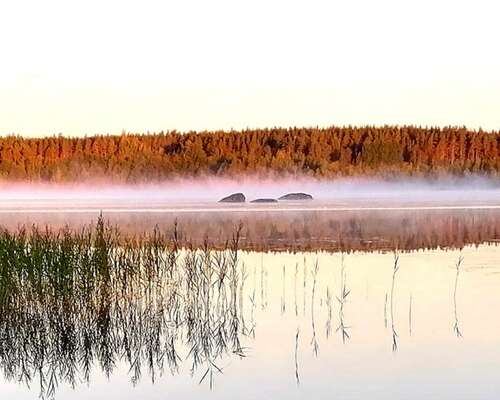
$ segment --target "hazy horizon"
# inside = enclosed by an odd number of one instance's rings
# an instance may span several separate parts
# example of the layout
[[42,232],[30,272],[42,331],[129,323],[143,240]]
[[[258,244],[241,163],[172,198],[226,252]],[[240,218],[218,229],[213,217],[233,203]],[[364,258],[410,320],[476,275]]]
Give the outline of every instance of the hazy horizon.
[[312,195],[315,200],[327,201],[336,200],[362,200],[373,201],[378,198],[397,200],[426,201],[448,201],[453,200],[484,201],[500,199],[500,183],[495,179],[478,176],[464,178],[450,177],[437,180],[418,178],[400,178],[392,181],[374,178],[341,178],[325,180],[302,176],[275,178],[261,178],[250,176],[242,176],[237,178],[225,178],[211,177],[167,179],[161,182],[127,184],[107,182],[104,180],[92,182],[53,183],[33,182],[20,183],[4,181],[0,183],[2,194],[1,202],[28,200],[38,204],[46,200],[68,200],[81,202],[99,200],[122,203],[128,201],[144,203],[171,202],[215,202],[232,193],[243,192],[249,201],[258,198],[277,198],[287,193],[304,192]]

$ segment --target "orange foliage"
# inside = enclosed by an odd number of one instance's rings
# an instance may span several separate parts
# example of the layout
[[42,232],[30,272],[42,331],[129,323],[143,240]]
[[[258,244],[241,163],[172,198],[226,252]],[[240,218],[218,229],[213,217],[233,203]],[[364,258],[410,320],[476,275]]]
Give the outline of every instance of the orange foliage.
[[225,132],[197,132],[181,133],[173,132],[143,135],[128,134],[79,138],[54,137],[33,139],[11,136],[0,139],[0,178],[7,180],[52,181],[57,182],[90,180],[98,177],[120,182],[157,181],[172,177],[209,175],[224,176],[236,176],[242,174],[265,176],[274,175],[303,175],[324,178],[359,175],[389,178],[399,175],[426,176],[482,174],[496,177],[500,170],[500,132],[469,131],[464,128],[424,128],[409,126],[368,127],[279,128]]

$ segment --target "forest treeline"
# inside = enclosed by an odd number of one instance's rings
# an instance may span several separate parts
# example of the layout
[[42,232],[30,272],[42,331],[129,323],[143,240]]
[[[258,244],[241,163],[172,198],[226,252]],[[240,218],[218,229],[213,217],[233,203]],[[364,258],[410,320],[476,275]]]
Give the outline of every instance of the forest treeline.
[[158,181],[169,178],[213,175],[234,177],[242,174],[261,176],[300,175],[327,178],[342,176],[372,176],[387,178],[399,176],[439,177],[445,175],[466,176],[472,174],[498,176],[500,172],[500,132],[473,131],[458,127],[430,128],[407,126],[392,126],[368,127],[278,128],[237,131],[193,132],[184,133],[172,132],[142,135],[124,133],[120,135],[74,138],[59,136],[40,138],[27,138],[12,136],[0,138],[0,179],[18,181],[83,181],[99,178],[120,182]]

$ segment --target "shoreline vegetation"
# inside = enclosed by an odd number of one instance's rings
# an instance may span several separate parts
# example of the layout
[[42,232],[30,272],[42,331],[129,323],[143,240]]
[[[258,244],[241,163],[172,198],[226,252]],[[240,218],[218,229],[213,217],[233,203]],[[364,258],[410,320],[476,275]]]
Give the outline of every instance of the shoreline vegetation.
[[157,230],[139,246],[117,245],[116,233],[100,218],[94,228],[72,235],[67,232],[58,234],[34,229],[29,235],[25,231],[12,235],[0,234],[0,367],[6,380],[24,383],[28,386],[39,387],[40,398],[54,398],[60,382],[74,387],[82,382],[89,384],[93,369],[100,368],[108,378],[121,362],[128,365],[132,383],[136,384],[141,378],[141,370],[146,370],[153,382],[166,373],[177,374],[183,363],[189,365],[191,375],[212,387],[215,374],[222,373],[221,360],[228,356],[245,357],[245,349],[240,342],[242,335],[250,335],[252,327],[245,324],[241,305],[245,272],[238,265],[238,229],[224,252],[212,252],[207,246],[203,249],[179,249],[174,235],[168,247]]
[[251,176],[259,178],[304,177],[327,179],[342,177],[371,177],[394,180],[398,177],[414,177],[438,179],[444,177],[466,177],[472,175],[498,177],[500,172],[500,131],[469,130],[463,127],[368,126],[350,127],[249,129],[241,131],[190,132],[180,133],[175,131],[141,135],[125,133],[113,136],[67,137],[24,138],[19,136],[0,137],[0,180],[19,182],[79,182],[103,180],[111,182],[159,182],[168,179],[190,177],[226,177]]

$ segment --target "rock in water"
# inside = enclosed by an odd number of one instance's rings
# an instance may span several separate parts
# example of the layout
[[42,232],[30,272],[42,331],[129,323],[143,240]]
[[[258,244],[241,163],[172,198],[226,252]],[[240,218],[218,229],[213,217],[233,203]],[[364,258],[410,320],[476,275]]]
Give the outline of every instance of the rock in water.
[[304,193],[289,193],[285,195],[280,197],[279,196],[279,200],[311,200],[313,199],[312,195]]
[[258,199],[252,200],[251,203],[274,203],[279,202],[275,199],[271,198],[260,198]]
[[233,203],[244,203],[246,200],[245,195],[242,193],[235,193],[223,198],[218,202]]

